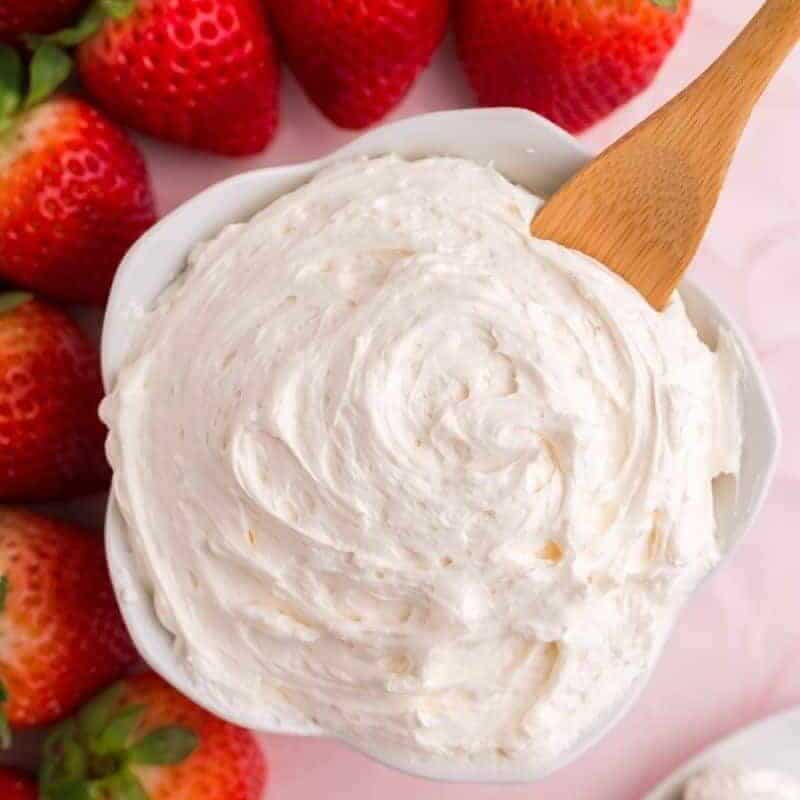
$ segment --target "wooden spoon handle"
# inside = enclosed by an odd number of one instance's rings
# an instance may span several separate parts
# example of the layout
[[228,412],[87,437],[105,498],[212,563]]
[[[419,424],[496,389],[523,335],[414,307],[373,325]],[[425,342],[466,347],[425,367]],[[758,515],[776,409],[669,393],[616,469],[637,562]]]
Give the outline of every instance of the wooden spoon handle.
[[735,146],[754,106],[774,74],[800,38],[800,0],[767,0],[758,12],[725,52],[694,82],[673,101],[676,105],[683,104],[693,106],[699,123],[713,125],[708,135],[718,143],[721,136]]
[[770,79],[800,37],[800,0],[768,0],[725,53],[691,85],[611,146],[564,185],[540,210],[531,223],[532,235],[553,240],[590,255],[622,276],[658,310],[665,306],[694,255],[706,229],[740,136],[755,104]]

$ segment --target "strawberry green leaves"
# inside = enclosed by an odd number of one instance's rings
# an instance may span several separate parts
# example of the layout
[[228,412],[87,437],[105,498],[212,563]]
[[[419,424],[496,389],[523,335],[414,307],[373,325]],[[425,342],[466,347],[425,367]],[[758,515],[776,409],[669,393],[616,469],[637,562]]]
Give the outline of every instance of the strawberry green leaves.
[[[11,733],[9,724],[6,716],[2,708],[8,700],[8,693],[4,684],[0,680],[0,749],[9,749],[11,742]],[[0,577],[0,615],[5,609],[9,586],[8,578],[5,575]],[[2,302],[3,295],[0,295],[0,302]]]
[[0,681],[0,749],[5,750],[10,748],[12,741],[11,729],[6,715],[2,707],[7,703],[9,696],[6,688],[4,684]]
[[95,754],[102,756],[109,756],[125,749],[130,738],[139,724],[146,708],[140,705],[126,707],[114,715],[107,724],[91,741],[92,749]]
[[88,39],[96,33],[107,19],[119,21],[128,17],[135,8],[135,0],[95,0],[89,6],[83,16],[75,25],[47,35],[29,35],[24,38],[29,48],[36,49],[45,43],[67,48],[76,46]]
[[[10,312],[34,298],[32,294],[24,292],[6,292],[0,294],[0,315]],[[0,612],[2,612],[4,606],[8,584],[6,577],[0,578],[0,587],[5,587],[0,589]]]
[[665,9],[669,11],[676,11],[678,7],[680,0],[651,0],[652,3],[657,6]]
[[133,12],[136,3],[135,0],[100,0],[100,4],[103,8],[107,15],[114,19],[119,20],[127,18]]
[[83,738],[88,739],[94,736],[108,725],[123,693],[123,684],[118,682],[99,694],[85,705],[78,716],[77,721],[80,733]]
[[145,736],[128,750],[128,756],[131,763],[156,766],[173,765],[181,762],[195,750],[198,744],[197,736],[191,731],[179,726],[166,726],[154,730]]
[[123,770],[108,783],[108,795],[115,800],[149,800],[148,795],[136,776],[129,770]]
[[19,107],[22,101],[24,69],[20,56],[14,49],[6,45],[0,45],[0,120],[10,117]]
[[72,69],[70,56],[58,46],[51,44],[43,44],[35,50],[28,69],[26,90],[26,71],[19,54],[11,47],[0,44],[0,132],[10,127],[16,114],[37,105],[53,93],[68,77]]
[[30,66],[30,77],[28,93],[24,106],[27,110],[41,102],[53,93],[68,77],[72,68],[72,63],[68,54],[60,48],[51,44],[43,44],[34,53]]
[[124,684],[117,682],[87,704],[77,717],[58,725],[45,742],[43,759],[39,779],[41,800],[148,800],[148,796],[133,768],[138,765],[165,766],[181,763],[198,747],[199,739],[194,732],[182,726],[163,726],[138,735],[146,710],[145,705],[123,705]]
[[77,45],[97,32],[106,18],[111,15],[107,13],[102,2],[94,2],[89,7],[85,14],[75,25],[45,36],[33,34],[25,37],[25,41],[29,48],[34,49],[46,43],[68,48]]
[[28,71],[27,88],[25,92],[25,68],[19,54],[10,46],[0,45],[0,132],[11,126],[14,115],[41,103],[54,93],[69,76],[72,70],[72,60],[66,49],[76,46],[96,33],[107,19],[122,20],[131,14],[135,7],[135,0],[94,0],[76,25],[48,35],[29,34],[22,38],[33,54]]
[[90,800],[91,796],[90,786],[87,781],[87,761],[76,741],[77,726],[74,720],[68,720],[56,727],[46,739],[43,750],[43,759],[39,774],[40,796],[45,800],[63,800],[67,798],[71,800]]

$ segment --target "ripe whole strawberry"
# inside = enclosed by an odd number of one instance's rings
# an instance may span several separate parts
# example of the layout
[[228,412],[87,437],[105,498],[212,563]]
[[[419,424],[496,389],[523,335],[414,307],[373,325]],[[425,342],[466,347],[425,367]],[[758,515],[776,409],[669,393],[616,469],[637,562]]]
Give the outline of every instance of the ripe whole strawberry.
[[3,800],[37,800],[38,795],[36,783],[23,773],[18,771],[0,767],[0,797]]
[[136,0],[129,15],[119,19],[108,18],[77,50],[78,69],[87,91],[113,116],[132,127],[161,139],[226,155],[243,155],[259,152],[272,140],[278,121],[279,66],[259,0]]
[[4,0],[0,5],[0,41],[10,41],[24,33],[49,33],[72,22],[85,4],[85,0]]
[[337,125],[348,128],[362,128],[379,120],[404,98],[418,75],[426,66],[447,30],[448,0],[293,0],[269,4],[283,51],[293,72],[312,101]]
[[184,697],[154,674],[146,673],[129,678],[111,687],[85,706],[77,717],[60,725],[45,744],[45,760],[40,773],[41,800],[60,800],[65,797],[101,797],[105,800],[127,800],[131,798],[155,800],[261,800],[267,783],[267,764],[261,748],[252,733],[214,717]]
[[115,271],[126,250],[156,219],[145,163],[125,134],[87,104],[75,98],[57,97],[11,118],[8,129],[0,133],[0,276],[16,284],[65,301],[101,304],[106,300]]
[[8,698],[0,708],[12,727],[25,727],[49,723],[63,718],[104,686],[124,673],[137,658],[116,604],[106,565],[102,536],[28,511],[0,508],[0,575],[2,579],[3,608],[0,614],[0,681]]
[[0,294],[0,503],[25,502],[65,499],[101,490],[107,486],[111,472],[104,455],[105,429],[96,413],[103,394],[97,351],[72,320],[62,311],[25,294]]
[[520,106],[538,112],[569,131],[578,132],[590,126],[648,86],[684,27],[691,0],[681,0],[673,11],[651,0],[459,0],[456,6],[455,29],[459,54],[481,104],[489,106]]

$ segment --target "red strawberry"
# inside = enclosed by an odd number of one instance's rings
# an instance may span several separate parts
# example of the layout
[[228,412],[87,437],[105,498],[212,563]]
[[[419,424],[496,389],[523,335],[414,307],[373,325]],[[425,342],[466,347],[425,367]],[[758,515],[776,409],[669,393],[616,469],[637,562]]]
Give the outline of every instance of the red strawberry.
[[27,33],[48,33],[70,23],[85,4],[85,0],[4,0],[0,5],[0,40],[7,41],[14,39],[17,35]]
[[24,774],[18,771],[0,767],[0,797],[3,800],[37,800],[37,790],[36,783]]
[[[267,765],[262,751],[253,734],[214,717],[185,698],[153,673],[132,677],[112,687],[87,705],[77,718],[59,726],[45,745],[46,756],[40,775],[40,784],[43,800],[59,800],[63,797],[102,797],[106,800],[126,800],[130,798],[148,798],[152,800],[261,800],[267,783]],[[101,753],[101,758],[85,757]]]
[[80,100],[63,97],[48,101],[9,120],[10,127],[0,138],[0,276],[22,286],[62,300],[102,304],[106,299],[117,264],[134,240],[155,221],[154,208],[144,161],[125,134],[92,108]]
[[104,453],[105,430],[96,412],[103,393],[96,350],[72,320],[62,311],[22,294],[0,294],[0,503],[64,499],[101,490],[107,486],[110,474]]
[[259,0],[137,0],[131,14],[122,19],[109,19],[78,49],[78,68],[87,91],[120,121],[159,138],[227,155],[259,153],[270,141],[277,127],[279,68]]
[[30,512],[0,508],[0,570],[5,588],[4,608],[0,614],[0,679],[9,698],[3,709],[11,726],[24,727],[52,722],[71,712],[99,689],[125,672],[137,658],[116,604],[107,569],[102,538],[92,532]]
[[448,0],[293,0],[271,4],[271,11],[284,52],[295,75],[314,103],[336,124],[348,128],[362,128],[379,120],[403,99],[418,75],[427,65],[447,28]]
[[603,117],[648,86],[682,30],[691,0],[680,0],[677,10],[661,8],[668,0],[663,0],[610,0],[458,0],[455,17],[455,29],[460,55],[481,104],[489,106],[519,106],[532,109],[572,132],[579,132]]

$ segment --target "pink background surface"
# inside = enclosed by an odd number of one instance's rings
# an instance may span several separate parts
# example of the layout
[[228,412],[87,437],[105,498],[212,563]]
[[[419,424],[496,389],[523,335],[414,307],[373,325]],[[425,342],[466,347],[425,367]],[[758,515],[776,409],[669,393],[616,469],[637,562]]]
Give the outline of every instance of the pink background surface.
[[[574,764],[534,787],[445,785],[413,779],[388,770],[335,743],[274,736],[265,737],[274,776],[269,796],[275,800],[339,799],[490,800],[494,798],[590,798],[597,800],[633,800],[642,796],[688,756],[745,723],[800,702],[800,374],[800,47],[791,57],[764,96],[743,139],[711,226],[693,268],[696,279],[711,288],[744,326],[764,364],[775,393],[785,437],[776,479],[757,525],[729,563],[703,586],[684,613],[646,692],[633,710],[607,738]],[[251,159],[227,161],[142,140],[152,172],[160,210],[163,214],[208,185],[237,172],[259,166],[303,161],[326,153],[354,136],[327,123],[300,93],[290,76],[284,75],[282,124],[276,141],[264,155]],[[714,59],[759,5],[759,0],[697,0],[688,28],[654,85],[643,95],[581,138],[591,150],[601,149],[673,95]],[[473,105],[473,99],[448,40],[394,117]]]

